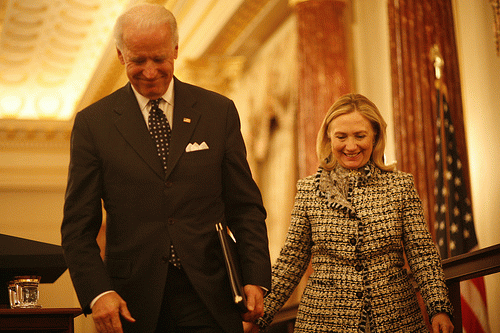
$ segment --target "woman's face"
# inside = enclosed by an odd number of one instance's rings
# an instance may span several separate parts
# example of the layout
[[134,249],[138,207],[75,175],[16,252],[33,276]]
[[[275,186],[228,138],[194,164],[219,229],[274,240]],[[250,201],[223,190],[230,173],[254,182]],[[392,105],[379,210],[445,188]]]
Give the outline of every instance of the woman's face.
[[340,164],[342,166],[348,169],[357,169],[364,166],[370,159],[373,149],[375,141],[375,132],[370,122],[358,110],[350,113],[342,115],[334,119],[329,126],[332,150],[333,155]]

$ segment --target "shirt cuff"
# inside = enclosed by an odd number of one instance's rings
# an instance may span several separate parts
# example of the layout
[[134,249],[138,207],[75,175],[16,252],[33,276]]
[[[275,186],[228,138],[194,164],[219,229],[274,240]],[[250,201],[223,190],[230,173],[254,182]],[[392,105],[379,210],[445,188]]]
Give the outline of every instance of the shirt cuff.
[[106,294],[113,292],[114,292],[114,290],[110,290],[105,292],[104,292],[95,297],[90,304],[90,309],[92,309],[92,308],[98,299],[105,295]]

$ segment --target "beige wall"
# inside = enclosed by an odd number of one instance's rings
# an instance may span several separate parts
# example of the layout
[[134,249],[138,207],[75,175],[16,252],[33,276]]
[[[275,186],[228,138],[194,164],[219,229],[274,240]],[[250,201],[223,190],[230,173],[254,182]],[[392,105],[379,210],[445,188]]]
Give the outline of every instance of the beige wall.
[[[59,229],[62,218],[65,184],[69,159],[67,147],[54,147],[43,142],[29,150],[22,150],[6,147],[2,147],[0,154],[0,233],[52,244],[60,245],[60,236]],[[54,284],[42,284],[40,288],[40,304],[44,307],[79,307],[77,299],[67,270]],[[84,333],[93,332],[93,325],[90,317],[78,316],[75,321],[77,332]]]
[[390,57],[388,19],[388,13],[386,1],[378,0],[374,1],[366,0],[355,0],[353,3],[353,15],[352,19],[353,39],[353,56],[355,83],[355,91],[364,95],[374,102],[378,107],[387,123],[387,136],[386,159],[388,163],[396,162],[396,157],[394,141],[394,127],[392,117],[392,96],[390,71]]

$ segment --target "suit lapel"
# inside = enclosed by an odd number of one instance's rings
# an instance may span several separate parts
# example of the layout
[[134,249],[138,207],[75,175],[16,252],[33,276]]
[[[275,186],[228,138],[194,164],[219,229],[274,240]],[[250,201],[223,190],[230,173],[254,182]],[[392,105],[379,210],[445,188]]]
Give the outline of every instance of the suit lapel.
[[197,125],[200,115],[200,114],[194,107],[196,100],[195,96],[192,95],[185,84],[181,82],[174,77],[174,101],[173,124],[172,134],[171,138],[166,177],[168,178],[184,151]]
[[116,114],[115,125],[118,130],[124,138],[143,160],[163,179],[165,178],[164,171],[153,142],[152,141],[145,122],[134,94],[130,86],[129,82],[123,89],[123,96],[117,100],[120,100],[120,104],[116,105],[114,110]]

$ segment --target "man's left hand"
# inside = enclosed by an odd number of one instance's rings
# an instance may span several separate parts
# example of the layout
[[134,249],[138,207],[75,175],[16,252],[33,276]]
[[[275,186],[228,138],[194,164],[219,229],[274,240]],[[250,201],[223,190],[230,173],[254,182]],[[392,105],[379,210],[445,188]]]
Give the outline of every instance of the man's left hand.
[[246,296],[247,302],[247,307],[248,311],[242,315],[244,321],[249,322],[253,322],[264,315],[264,307],[263,303],[264,293],[263,289],[259,286],[253,285],[244,285],[244,291]]

